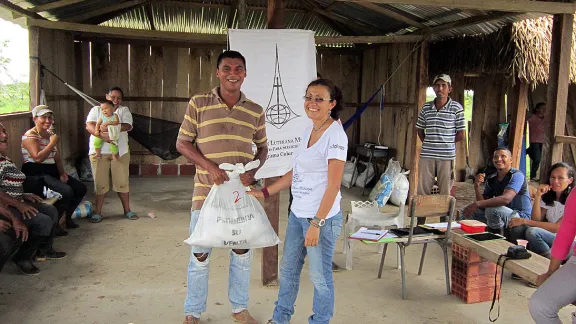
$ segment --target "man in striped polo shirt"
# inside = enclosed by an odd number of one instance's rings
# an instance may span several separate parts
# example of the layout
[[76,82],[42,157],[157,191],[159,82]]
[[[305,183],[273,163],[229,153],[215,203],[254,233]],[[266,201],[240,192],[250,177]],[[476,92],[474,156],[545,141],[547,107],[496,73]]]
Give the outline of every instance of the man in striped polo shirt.
[[[423,143],[420,155],[418,183],[418,195],[430,195],[436,178],[440,195],[449,195],[452,184],[453,174],[453,166],[456,155],[456,147],[455,143],[463,139],[465,135],[465,120],[463,107],[459,103],[454,101],[450,98],[451,86],[451,78],[445,74],[440,74],[434,78],[433,86],[436,96],[435,100],[425,103],[419,115],[416,125],[419,137]],[[418,223],[426,220],[422,217]]]
[[[218,167],[220,163],[245,164],[256,159],[260,160],[260,167],[264,164],[268,153],[264,111],[262,107],[246,98],[240,89],[246,74],[246,59],[237,51],[225,51],[217,58],[216,75],[220,81],[220,86],[207,93],[196,95],[191,98],[178,136],[177,150],[196,165],[190,227],[190,235],[196,226],[203,203],[213,184],[219,185],[229,180],[225,172]],[[211,249],[192,246],[188,274],[187,297],[185,303],[185,324],[193,324],[200,323],[200,314],[205,312],[208,289],[209,259]],[[231,253],[229,275],[229,299],[232,305],[232,317],[237,323],[258,324],[248,311],[249,286],[252,251],[233,249]],[[242,182],[246,186],[252,183],[257,170],[253,170],[241,175]],[[257,146],[257,152],[253,154],[252,143]]]

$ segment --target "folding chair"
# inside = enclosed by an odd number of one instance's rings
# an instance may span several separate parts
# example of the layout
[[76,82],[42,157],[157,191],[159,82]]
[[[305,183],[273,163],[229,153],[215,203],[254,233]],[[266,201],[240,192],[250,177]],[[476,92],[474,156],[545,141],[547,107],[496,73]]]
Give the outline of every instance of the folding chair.
[[[454,216],[456,199],[447,195],[429,195],[427,196],[413,196],[411,200],[410,217],[410,228],[408,238],[398,238],[396,243],[400,250],[400,266],[402,281],[402,298],[407,300],[406,286],[404,258],[405,258],[405,249],[409,246],[415,244],[424,244],[421,257],[418,275],[421,275],[428,242],[429,243],[438,243],[442,249],[444,258],[446,285],[447,294],[450,295],[450,277],[448,263],[448,243],[451,232],[451,226]],[[448,216],[448,225],[445,233],[439,237],[437,235],[432,238],[428,236],[413,236],[413,230],[416,223],[415,218],[437,217],[439,216],[444,217]],[[379,280],[381,277],[382,271],[386,255],[387,244],[385,244],[381,259],[378,275]]]

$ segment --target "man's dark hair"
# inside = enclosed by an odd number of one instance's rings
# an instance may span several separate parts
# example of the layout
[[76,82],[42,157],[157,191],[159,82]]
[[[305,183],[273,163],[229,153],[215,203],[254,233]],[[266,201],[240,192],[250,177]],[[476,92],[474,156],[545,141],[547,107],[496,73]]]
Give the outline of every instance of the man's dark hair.
[[220,54],[217,59],[217,69],[218,69],[220,65],[222,60],[226,58],[237,59],[241,59],[244,65],[244,68],[246,68],[246,62],[245,58],[240,52],[236,51],[228,50],[229,51],[225,51]]
[[123,92],[121,88],[117,86],[113,86],[115,87],[111,87],[107,92],[108,95],[110,95],[113,91],[117,91],[121,93],[122,99],[124,96]]
[[512,155],[512,153],[509,148],[504,146],[499,146],[501,147],[497,147],[494,152],[500,151],[504,151],[508,152],[511,157]]

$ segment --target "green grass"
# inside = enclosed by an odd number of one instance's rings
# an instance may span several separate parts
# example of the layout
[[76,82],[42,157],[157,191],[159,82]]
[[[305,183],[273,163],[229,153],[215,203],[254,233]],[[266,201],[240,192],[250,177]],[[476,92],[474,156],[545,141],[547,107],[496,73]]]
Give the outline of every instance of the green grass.
[[16,112],[29,111],[29,87],[28,83],[24,82],[19,82],[19,83],[0,85],[0,114],[12,113]]

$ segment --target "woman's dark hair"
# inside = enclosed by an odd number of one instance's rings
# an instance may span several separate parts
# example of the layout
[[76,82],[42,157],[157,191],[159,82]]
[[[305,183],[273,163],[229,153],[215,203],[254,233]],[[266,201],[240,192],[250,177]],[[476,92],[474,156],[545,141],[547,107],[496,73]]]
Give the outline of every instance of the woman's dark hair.
[[124,96],[123,92],[121,88],[117,86],[115,86],[108,89],[107,94],[110,95],[113,91],[117,91],[121,93],[122,99]]
[[327,79],[318,79],[309,83],[307,89],[312,86],[323,86],[327,88],[330,94],[330,98],[332,101],[336,100],[336,105],[332,109],[330,113],[330,117],[332,117],[335,121],[339,119],[340,112],[343,108],[342,93],[340,89],[336,86],[335,86],[333,82]]
[[108,104],[112,106],[113,107],[115,106],[113,102],[110,100],[105,100],[100,104]]
[[533,113],[537,113],[538,111],[541,107],[546,105],[546,103],[542,102],[538,102],[540,103],[537,103],[534,107],[532,111]]
[[[558,168],[563,168],[567,169],[568,178],[574,178],[575,174],[575,170],[569,165],[563,162],[560,162],[553,165],[548,172],[546,182],[546,184],[550,185],[550,178],[553,171]],[[553,206],[556,199],[556,193],[550,190],[542,196],[542,200],[545,204],[549,206]],[[565,204],[567,198],[571,191],[573,187],[573,182],[563,191],[559,200],[560,204]]]

